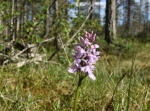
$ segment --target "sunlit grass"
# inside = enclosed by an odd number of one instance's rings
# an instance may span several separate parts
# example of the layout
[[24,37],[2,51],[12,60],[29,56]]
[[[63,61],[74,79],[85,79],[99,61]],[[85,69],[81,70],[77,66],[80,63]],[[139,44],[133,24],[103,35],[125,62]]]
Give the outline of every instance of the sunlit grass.
[[[150,111],[150,87],[149,89],[150,82],[150,78],[149,74],[150,70],[150,44],[132,43],[129,50],[126,50],[119,55],[111,54],[105,54],[105,50],[102,50],[103,55],[100,59],[96,65],[97,67],[95,71],[97,81],[93,81],[87,77],[83,80],[83,84],[81,87],[81,91],[79,96],[78,105],[79,103],[78,110],[81,111],[105,111],[106,108],[112,111],[127,111],[127,106],[128,102],[130,111]],[[67,71],[68,66],[65,60],[65,56],[62,56],[64,61],[58,62],[56,64],[51,62],[49,63],[43,63],[40,65],[29,64],[19,69],[13,67],[13,65],[0,70],[0,111],[62,111],[70,111],[73,109],[74,97],[78,79],[78,76],[74,74],[69,74]],[[118,85],[112,103],[108,108],[108,105],[113,95],[113,93],[117,84],[120,79],[126,72],[126,75],[121,81]],[[135,58],[133,68],[133,73],[131,76],[132,59]],[[128,93],[129,89],[129,82],[131,78],[130,87],[130,98]]]

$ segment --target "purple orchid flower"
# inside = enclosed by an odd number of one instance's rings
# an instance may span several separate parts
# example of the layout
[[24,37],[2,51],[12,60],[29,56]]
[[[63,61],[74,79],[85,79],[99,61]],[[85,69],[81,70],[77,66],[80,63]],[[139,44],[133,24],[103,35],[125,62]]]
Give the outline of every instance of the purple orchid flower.
[[91,79],[96,80],[95,76],[94,76],[93,72],[95,68],[93,64],[95,64],[99,57],[100,53],[100,52],[95,50],[100,47],[99,46],[98,44],[93,44],[94,40],[95,42],[96,34],[93,34],[93,30],[92,33],[90,33],[86,32],[85,37],[86,38],[80,37],[80,44],[77,44],[75,48],[75,53],[73,55],[74,61],[72,65],[68,70],[68,72],[73,73],[78,72],[78,73],[82,72],[90,77]]

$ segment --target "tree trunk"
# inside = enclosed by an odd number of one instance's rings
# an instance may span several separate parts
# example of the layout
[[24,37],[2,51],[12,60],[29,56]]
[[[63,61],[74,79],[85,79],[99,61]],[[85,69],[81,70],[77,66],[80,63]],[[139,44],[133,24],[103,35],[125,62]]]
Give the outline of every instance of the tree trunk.
[[[89,12],[91,12],[93,10],[94,6],[94,1],[96,0],[90,0],[91,2],[91,7]],[[93,17],[93,11],[90,15],[89,19],[92,19]]]
[[80,13],[80,0],[76,0],[76,4],[78,9],[78,16]]
[[53,20],[53,24],[55,24],[56,18],[57,20],[58,12],[58,2],[59,1],[55,0],[54,8],[54,12],[55,16]]
[[102,23],[101,18],[101,5],[100,4],[101,0],[99,0],[99,23],[101,24]]
[[130,11],[131,7],[130,9],[131,5],[130,0],[128,0],[127,3],[127,17],[126,30],[128,35],[130,35],[130,26],[131,18],[130,20],[131,9]]
[[66,16],[68,16],[68,0],[65,0],[65,5],[66,3],[65,7],[66,5],[65,12]]
[[15,41],[16,39],[16,19],[15,14],[16,4],[16,0],[12,0],[11,14],[11,18],[12,16],[11,21],[11,32],[10,36],[12,41]]
[[24,0],[20,0],[21,4],[21,8],[20,21],[20,27],[19,25],[20,29],[20,36],[23,37],[24,37],[24,26],[23,28],[24,21],[24,17],[25,9],[24,11],[25,1]]
[[141,20],[142,16],[141,18],[142,12],[142,8],[141,10],[142,6],[142,0],[140,0],[139,13],[139,30],[141,30],[141,22],[142,18]]
[[24,17],[24,21],[27,22],[28,20],[29,11],[28,8],[28,1],[25,0],[24,3],[24,11],[25,9]]
[[20,12],[19,21],[19,27],[18,25],[19,29],[18,35],[21,39],[22,27],[21,28],[22,24],[21,26],[22,23],[22,11],[23,13],[22,8],[22,0],[19,0],[19,8]]
[[50,22],[50,9],[48,5],[46,13],[46,34],[49,30]]
[[112,43],[113,39],[117,38],[116,37],[116,0],[106,0],[106,14],[105,29],[105,39],[108,44]]
[[145,20],[146,18],[145,23],[146,23],[145,26],[145,34],[148,35],[148,31],[149,33],[148,28],[148,23],[149,11],[149,5],[148,0],[145,0],[145,16],[146,14]]

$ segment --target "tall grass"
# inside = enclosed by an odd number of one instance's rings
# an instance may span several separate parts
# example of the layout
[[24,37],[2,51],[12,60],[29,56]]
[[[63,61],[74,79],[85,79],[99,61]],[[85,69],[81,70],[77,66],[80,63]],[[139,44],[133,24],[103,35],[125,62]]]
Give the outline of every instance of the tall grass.
[[[133,56],[132,50],[128,50],[128,53],[124,52],[120,55],[108,55],[102,51],[103,55],[96,65],[97,67],[95,73],[97,80],[93,81],[87,77],[83,82],[79,96],[78,103],[78,110],[81,111],[135,111],[150,111],[150,87],[149,89],[150,82],[150,78],[149,74],[150,68],[150,51],[150,44],[142,44],[132,44],[132,46],[136,51]],[[64,62],[57,62],[57,64],[51,63],[43,63],[39,65],[30,64],[18,69],[13,65],[8,66],[0,70],[0,111],[72,111],[73,107],[74,99],[75,92],[77,84],[78,76],[74,74],[69,74],[67,71],[67,64]],[[135,56],[134,65],[132,60]]]

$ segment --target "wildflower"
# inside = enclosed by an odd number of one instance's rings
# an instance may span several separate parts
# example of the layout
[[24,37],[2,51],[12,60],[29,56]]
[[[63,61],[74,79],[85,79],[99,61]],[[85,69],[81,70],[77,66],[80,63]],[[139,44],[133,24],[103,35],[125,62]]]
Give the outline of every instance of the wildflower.
[[93,72],[95,68],[93,64],[95,64],[99,57],[100,53],[100,52],[95,50],[100,47],[98,46],[100,45],[94,44],[93,43],[95,40],[96,34],[93,34],[93,30],[92,33],[90,33],[86,32],[85,37],[86,38],[80,37],[80,43],[76,45],[75,49],[75,53],[73,55],[74,61],[72,65],[68,70],[71,74],[72,73],[78,72],[78,73],[82,72],[86,75],[88,75],[91,79],[96,80],[95,76],[94,76]]

